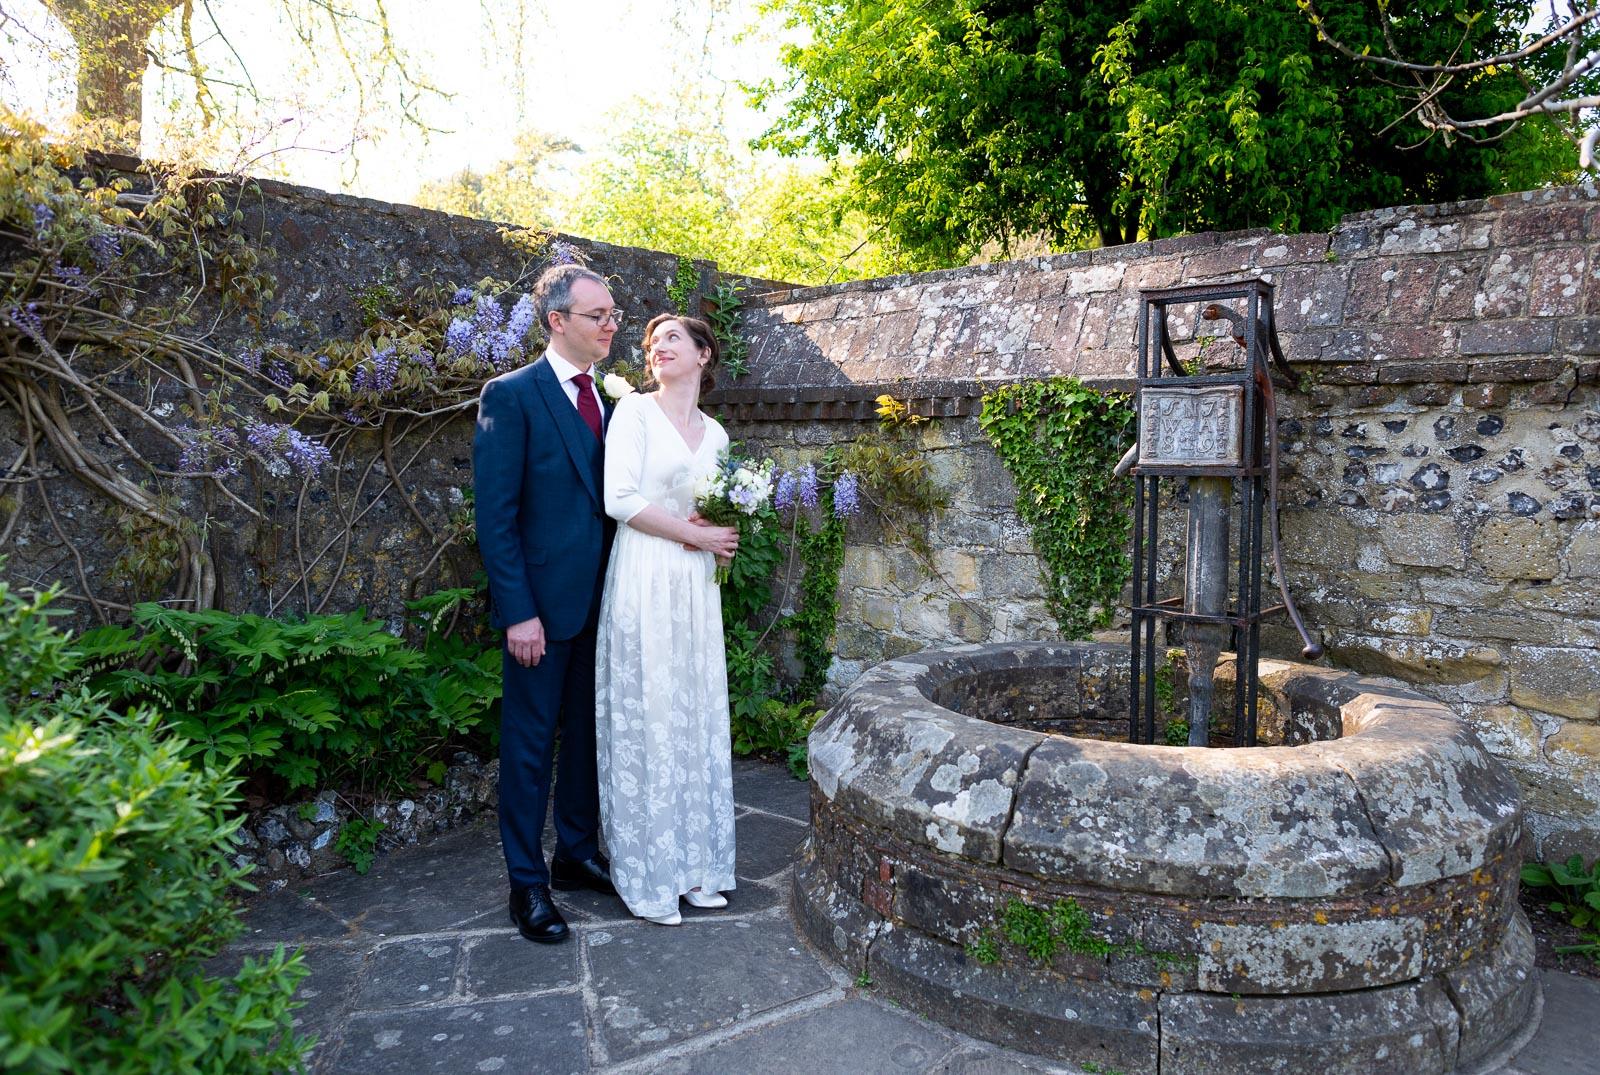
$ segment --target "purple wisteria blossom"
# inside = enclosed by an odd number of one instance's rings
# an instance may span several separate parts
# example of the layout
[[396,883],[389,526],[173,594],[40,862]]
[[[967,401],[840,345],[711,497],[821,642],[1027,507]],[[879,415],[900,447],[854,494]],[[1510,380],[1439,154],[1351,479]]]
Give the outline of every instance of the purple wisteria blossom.
[[91,236],[88,241],[91,256],[100,272],[107,271],[121,256],[120,242],[114,229],[104,227]]
[[505,321],[505,313],[499,303],[493,296],[478,296],[473,321],[474,328],[481,332],[496,330],[502,327]]
[[292,387],[296,382],[295,371],[287,362],[280,358],[274,358],[267,366],[265,372],[268,379],[274,384],[284,388]]
[[380,394],[392,390],[396,383],[399,365],[399,359],[393,345],[373,354],[359,365],[352,381],[352,389],[357,392]]
[[818,479],[814,465],[809,464],[798,473],[799,499],[802,505],[808,509],[815,508],[818,502],[819,492]]
[[185,443],[178,465],[179,472],[188,475],[210,474],[222,480],[238,473],[240,464],[237,454],[237,437],[233,429],[226,427],[199,429],[184,426],[173,430]]
[[34,219],[34,232],[36,238],[42,238],[43,234],[53,221],[55,217],[54,211],[45,203],[35,203],[32,207]]
[[576,248],[572,245],[562,240],[555,240],[550,247],[552,265],[565,265],[578,263]]
[[518,300],[511,312],[508,322],[507,330],[518,346],[526,338],[527,334],[537,321],[537,313],[531,296],[524,294]]
[[81,267],[74,265],[68,265],[56,260],[53,264],[53,274],[57,280],[70,287],[80,287],[83,283],[84,273]]
[[5,316],[26,335],[40,343],[44,343],[44,327],[38,312],[38,304],[30,302],[21,307],[14,305],[6,309]]
[[281,460],[292,472],[308,477],[315,477],[322,467],[331,463],[331,451],[327,446],[287,425],[253,420],[244,426],[246,443],[265,461]]
[[798,488],[798,481],[793,471],[785,470],[778,475],[775,484],[773,498],[773,505],[775,509],[781,512],[789,509],[795,502]]
[[459,287],[452,297],[451,304],[458,306],[472,302],[474,296],[474,292],[471,288],[463,287]]
[[856,514],[859,510],[859,480],[853,473],[845,472],[833,483],[833,510],[836,517],[844,517]]
[[247,347],[241,349],[236,358],[237,362],[252,374],[260,373],[263,353],[259,347]]
[[473,326],[471,322],[457,318],[452,321],[445,332],[445,341],[447,352],[454,356],[459,356],[464,354],[470,349],[473,337]]

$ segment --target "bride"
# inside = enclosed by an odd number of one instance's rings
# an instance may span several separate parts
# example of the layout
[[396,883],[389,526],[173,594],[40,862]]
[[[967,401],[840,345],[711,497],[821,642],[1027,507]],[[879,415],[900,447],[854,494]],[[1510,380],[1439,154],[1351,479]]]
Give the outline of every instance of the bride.
[[720,352],[708,324],[695,318],[660,314],[645,327],[646,372],[657,386],[653,392],[624,395],[607,425],[604,507],[619,524],[605,580],[597,645],[596,722],[602,827],[617,891],[633,914],[661,925],[679,925],[679,897],[696,907],[726,907],[723,891],[734,889],[734,805],[720,588],[712,582],[714,558],[732,558],[737,548],[738,530],[691,521],[697,479],[713,471],[729,440],[721,425],[698,410],[699,395],[710,387]]

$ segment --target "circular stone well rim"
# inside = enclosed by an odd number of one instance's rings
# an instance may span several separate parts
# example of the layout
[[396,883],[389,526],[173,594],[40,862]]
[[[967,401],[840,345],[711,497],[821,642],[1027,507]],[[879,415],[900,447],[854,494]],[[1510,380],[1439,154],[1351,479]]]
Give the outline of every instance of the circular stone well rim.
[[[1407,1072],[1447,1071],[1495,1048],[1527,1020],[1538,1002],[1530,937],[1515,901],[1521,827],[1516,784],[1444,705],[1391,683],[1311,666],[1262,661],[1261,706],[1293,737],[1309,728],[1342,729],[1343,737],[1293,746],[1217,749],[1132,745],[1054,735],[964,715],[931,701],[941,685],[961,676],[1059,676],[1063,704],[1114,714],[1126,711],[1127,647],[1087,643],[1024,643],[929,650],[883,663],[858,679],[810,735],[814,825],[795,882],[796,906],[808,935],[913,1007],[999,1041],[1056,1032],[1034,1050],[1071,1059],[1086,1040],[1120,1042],[1136,1070],[1179,1048],[1219,1050],[1221,1072],[1247,1031],[1233,1031],[1202,1049],[1203,1030],[1182,1041],[1185,1012],[1260,1005],[1278,1022],[1309,1004],[1342,1027],[1339,1048],[1408,1055]],[[1068,898],[1087,910],[1110,955],[1063,953],[1037,969],[1017,962],[985,970],[969,954],[989,939],[1012,898],[1040,908]],[[1040,988],[1070,997],[1071,1021],[1027,1009]],[[1400,1026],[1426,1029],[1421,1047],[1393,1037]]]

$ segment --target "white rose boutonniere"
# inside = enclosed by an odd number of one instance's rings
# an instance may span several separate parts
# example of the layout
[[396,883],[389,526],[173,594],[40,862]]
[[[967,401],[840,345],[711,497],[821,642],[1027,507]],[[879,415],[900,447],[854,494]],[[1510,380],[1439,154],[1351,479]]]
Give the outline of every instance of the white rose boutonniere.
[[635,391],[634,387],[623,377],[615,373],[608,373],[602,379],[601,386],[606,395],[614,401],[618,400]]

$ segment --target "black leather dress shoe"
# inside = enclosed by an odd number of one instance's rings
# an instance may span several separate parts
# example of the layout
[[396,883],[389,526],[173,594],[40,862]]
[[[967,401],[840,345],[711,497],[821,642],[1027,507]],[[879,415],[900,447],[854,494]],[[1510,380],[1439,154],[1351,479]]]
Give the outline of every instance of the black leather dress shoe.
[[616,890],[609,875],[609,863],[605,856],[597,853],[592,859],[583,860],[554,859],[551,864],[552,886],[559,890],[587,889],[609,895],[616,895]]
[[512,888],[510,895],[510,919],[524,938],[537,943],[557,943],[567,938],[569,932],[567,924],[552,902],[549,885],[535,885],[525,888]]

